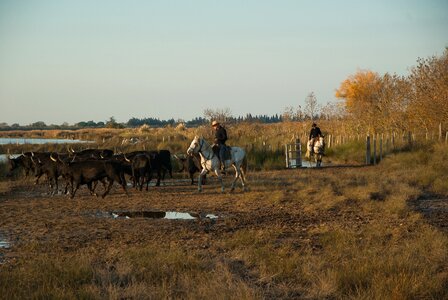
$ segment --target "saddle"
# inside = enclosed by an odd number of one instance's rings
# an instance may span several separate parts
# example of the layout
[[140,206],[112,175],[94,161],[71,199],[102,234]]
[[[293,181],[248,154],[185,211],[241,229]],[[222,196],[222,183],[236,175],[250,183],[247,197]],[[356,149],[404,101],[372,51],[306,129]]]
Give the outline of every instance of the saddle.
[[218,144],[214,144],[212,147],[212,149],[215,155],[221,159],[223,161],[232,159],[231,158],[231,147],[227,146],[228,145],[223,145],[224,148],[225,146],[224,154],[224,158],[220,158],[219,155],[219,150],[220,146]]

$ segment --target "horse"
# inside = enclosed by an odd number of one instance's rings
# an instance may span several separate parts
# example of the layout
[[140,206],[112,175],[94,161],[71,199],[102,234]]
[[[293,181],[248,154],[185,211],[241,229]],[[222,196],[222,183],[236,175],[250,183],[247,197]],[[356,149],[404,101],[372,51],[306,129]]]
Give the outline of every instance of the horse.
[[[202,169],[199,175],[198,182],[198,191],[202,193],[202,179],[208,172],[213,171],[216,175],[221,185],[221,191],[224,192],[224,186],[220,166],[220,161],[218,157],[214,152],[211,146],[203,137],[195,136],[188,149],[187,150],[187,155],[199,154],[201,159],[201,165]],[[236,182],[240,177],[242,184],[242,189],[245,191],[246,180],[245,175],[247,168],[247,162],[245,150],[239,147],[230,147],[230,159],[224,160],[224,170],[232,165],[236,172],[235,177],[231,185],[231,191],[234,191]]]
[[309,160],[311,166],[311,157],[313,156],[315,160],[316,164],[316,167],[321,167],[322,159],[322,158],[324,154],[325,144],[324,138],[325,137],[321,136],[317,138],[316,138],[314,142],[314,147],[313,144],[313,139],[310,139],[307,145],[307,151],[306,156]]

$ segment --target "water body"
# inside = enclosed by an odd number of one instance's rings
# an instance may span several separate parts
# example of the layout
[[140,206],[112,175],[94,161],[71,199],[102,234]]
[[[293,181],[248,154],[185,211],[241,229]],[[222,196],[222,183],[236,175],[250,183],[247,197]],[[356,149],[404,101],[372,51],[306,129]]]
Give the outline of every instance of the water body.
[[205,214],[203,213],[199,214],[195,213],[179,212],[169,211],[165,212],[161,211],[125,211],[123,212],[115,212],[107,213],[109,217],[116,219],[132,219],[136,218],[155,219],[183,220],[208,219],[217,219],[218,216],[211,214]]
[[21,155],[22,154],[10,154],[12,155],[4,154],[0,154],[0,162],[6,162],[7,160],[10,156],[13,158],[15,158]]
[[38,145],[51,143],[52,144],[67,144],[86,143],[92,143],[92,141],[75,140],[69,139],[50,139],[28,138],[0,138],[0,145],[17,144],[15,145],[33,144]]
[[10,248],[10,244],[6,239],[6,238],[1,235],[0,236],[0,249],[6,249]]

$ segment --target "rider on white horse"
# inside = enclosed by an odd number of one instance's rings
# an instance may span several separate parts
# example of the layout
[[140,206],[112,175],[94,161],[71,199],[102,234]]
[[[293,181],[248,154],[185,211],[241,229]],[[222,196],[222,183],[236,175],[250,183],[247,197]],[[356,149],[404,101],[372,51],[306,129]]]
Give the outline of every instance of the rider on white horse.
[[219,157],[221,165],[221,170],[224,170],[225,166],[225,162],[224,164],[225,159],[224,154],[225,156],[225,150],[226,146],[225,143],[228,139],[226,130],[222,125],[221,127],[220,123],[215,120],[215,121],[212,122],[212,126],[215,131],[215,137],[214,141],[217,146],[218,144],[219,150]]
[[[201,165],[202,169],[198,179],[198,191],[202,191],[202,179],[210,171],[215,173],[221,185],[221,190],[224,191],[224,187],[223,180],[221,175],[220,160],[214,152],[210,144],[201,137],[195,136],[188,149],[187,150],[187,155],[199,154],[201,158]],[[245,190],[245,174],[247,167],[247,160],[245,156],[246,154],[243,148],[237,147],[230,147],[230,157],[222,163],[227,167],[233,166],[236,173],[231,185],[231,191],[235,190],[235,184],[237,179],[241,179],[243,190]]]
[[313,148],[314,150],[314,145],[317,140],[322,136],[322,133],[319,127],[318,128],[316,123],[313,123],[312,126],[312,128],[309,135],[309,141],[312,150]]

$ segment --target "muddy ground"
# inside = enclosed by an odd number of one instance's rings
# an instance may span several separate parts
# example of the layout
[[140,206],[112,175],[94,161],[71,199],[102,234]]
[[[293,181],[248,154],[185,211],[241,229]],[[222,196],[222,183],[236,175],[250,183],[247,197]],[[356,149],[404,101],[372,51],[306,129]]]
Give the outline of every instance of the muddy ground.
[[[73,200],[65,195],[48,196],[46,185],[32,185],[30,181],[16,181],[9,183],[0,196],[0,239],[9,244],[0,249],[0,259],[3,266],[12,265],[24,258],[22,248],[29,249],[33,244],[36,251],[51,253],[55,243],[69,253],[86,247],[104,248],[134,246],[152,244],[177,244],[187,251],[202,252],[217,259],[225,258],[227,249],[222,247],[221,241],[244,229],[265,229],[270,227],[280,231],[274,244],[288,243],[299,250],[304,247],[317,252],[322,248],[319,237],[314,229],[333,224],[349,228],[354,228],[363,226],[371,221],[372,216],[357,209],[353,202],[345,201],[335,209],[314,211],[309,209],[305,209],[300,201],[290,201],[301,187],[295,184],[298,174],[313,176],[313,172],[341,172],[335,168],[317,170],[289,170],[253,173],[249,177],[250,190],[245,192],[238,186],[235,192],[220,193],[217,181],[211,178],[202,193],[198,193],[196,186],[191,186],[188,180],[167,180],[167,184],[160,187],[150,187],[149,192],[129,188],[129,197],[118,186],[114,186],[110,194],[104,199],[90,195],[84,185]],[[430,223],[448,234],[448,201],[444,199],[422,198],[409,203],[410,207],[422,213]],[[111,213],[128,212],[187,212],[195,216],[203,216],[192,220],[182,220],[154,219],[138,217],[128,219],[124,217],[114,218]],[[243,267],[235,265],[235,276],[240,276],[242,280],[256,282],[260,279],[251,277],[251,272]],[[214,214],[217,218],[205,218],[205,214]],[[276,297],[275,289],[270,289],[271,297]],[[231,179],[227,177],[225,181],[228,187]],[[357,167],[361,173],[364,167]],[[102,187],[98,186],[98,191],[102,191]]]

